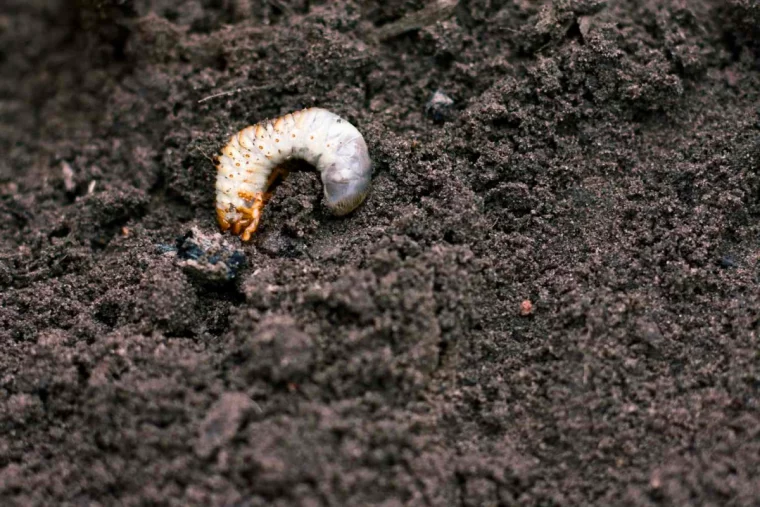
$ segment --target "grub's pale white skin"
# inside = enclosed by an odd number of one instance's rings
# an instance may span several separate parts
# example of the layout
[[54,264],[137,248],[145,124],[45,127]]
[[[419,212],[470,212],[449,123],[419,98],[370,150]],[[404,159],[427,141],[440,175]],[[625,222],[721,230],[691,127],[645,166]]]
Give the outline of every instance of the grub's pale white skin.
[[230,230],[247,242],[258,227],[264,205],[270,196],[267,192],[271,184],[280,173],[279,168],[289,160],[301,159],[314,166],[321,174],[326,205],[333,214],[340,216],[349,213],[362,203],[369,191],[372,168],[366,144],[362,136],[355,127],[335,114],[321,108],[309,108],[250,126],[233,135],[217,157],[216,202],[217,219],[222,231]]

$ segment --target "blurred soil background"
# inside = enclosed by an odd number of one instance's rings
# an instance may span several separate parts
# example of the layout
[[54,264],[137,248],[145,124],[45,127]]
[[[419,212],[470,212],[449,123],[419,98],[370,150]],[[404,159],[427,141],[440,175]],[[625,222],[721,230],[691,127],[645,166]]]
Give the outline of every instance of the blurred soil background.
[[[431,3],[420,0],[2,0],[0,18],[0,505],[62,505],[398,506],[757,505],[760,497],[760,369],[758,265],[760,253],[760,0],[464,0],[442,3],[445,15],[414,21]],[[346,219],[333,219],[321,205],[321,185],[315,171],[294,172],[278,189],[251,244],[216,235],[213,155],[231,134],[249,124],[308,106],[326,107],[350,120],[366,137],[375,165],[373,190],[366,204]]]

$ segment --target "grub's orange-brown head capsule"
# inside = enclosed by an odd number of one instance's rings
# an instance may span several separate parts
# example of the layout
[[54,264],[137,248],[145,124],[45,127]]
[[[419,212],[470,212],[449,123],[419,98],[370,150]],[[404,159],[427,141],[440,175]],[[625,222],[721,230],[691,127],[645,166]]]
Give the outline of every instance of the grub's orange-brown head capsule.
[[216,187],[216,210],[218,223],[223,231],[230,229],[244,241],[248,241],[257,228],[268,196],[266,192],[278,173],[277,168],[290,159],[302,159],[314,166],[321,174],[326,206],[333,214],[340,216],[350,213],[363,202],[370,188],[372,168],[366,144],[361,134],[353,125],[331,112],[318,108],[308,108],[248,127],[233,135],[218,156]]

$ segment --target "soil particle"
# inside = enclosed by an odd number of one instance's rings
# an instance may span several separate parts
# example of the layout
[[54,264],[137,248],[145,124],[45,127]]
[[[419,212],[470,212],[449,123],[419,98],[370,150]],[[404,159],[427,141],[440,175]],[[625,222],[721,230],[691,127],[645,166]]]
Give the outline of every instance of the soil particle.
[[195,453],[202,458],[207,458],[218,448],[229,443],[235,436],[247,411],[253,410],[255,404],[243,393],[228,392],[223,394],[217,402],[212,406],[201,424],[198,439],[195,445]]
[[[756,0],[639,1],[601,0],[508,1],[462,0],[443,19],[418,16],[432,2],[414,1],[5,0],[0,8],[0,408],[0,505],[443,505],[739,505],[757,505],[760,438],[758,249],[760,205],[760,7]],[[308,168],[290,173],[265,209],[261,229],[249,244],[216,233],[212,154],[241,127],[311,105],[333,110],[360,128],[374,163],[372,192],[358,211],[338,220],[323,207],[319,177]],[[449,99],[438,117],[427,105],[438,89]],[[415,22],[382,42],[371,34]]]

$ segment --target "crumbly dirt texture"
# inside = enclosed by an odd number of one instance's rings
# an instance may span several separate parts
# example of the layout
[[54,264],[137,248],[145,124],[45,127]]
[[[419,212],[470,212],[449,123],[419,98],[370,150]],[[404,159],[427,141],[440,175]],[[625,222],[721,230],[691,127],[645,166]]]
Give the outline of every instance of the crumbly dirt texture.
[[[450,16],[390,37],[376,37],[378,30],[430,6],[422,0],[68,0],[2,0],[0,17],[0,505],[400,506],[757,505],[760,494],[760,369],[758,263],[760,256],[760,6],[759,0],[460,0]],[[315,171],[294,171],[279,187],[251,244],[216,234],[213,155],[231,134],[248,125],[310,105],[328,108],[349,120],[365,135],[375,166],[372,193],[358,212],[338,220],[325,211]]]

